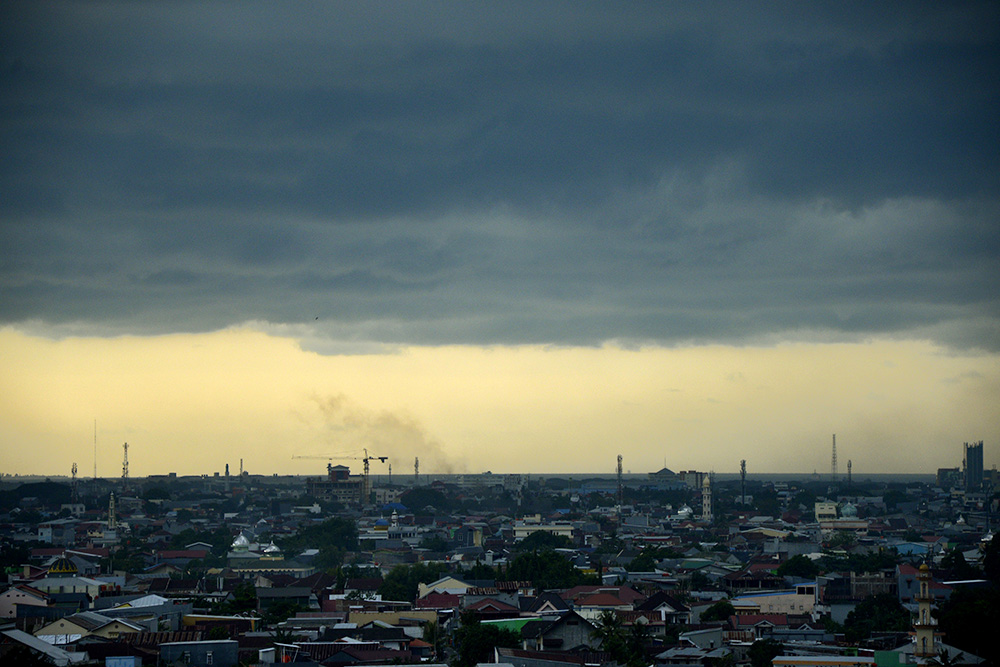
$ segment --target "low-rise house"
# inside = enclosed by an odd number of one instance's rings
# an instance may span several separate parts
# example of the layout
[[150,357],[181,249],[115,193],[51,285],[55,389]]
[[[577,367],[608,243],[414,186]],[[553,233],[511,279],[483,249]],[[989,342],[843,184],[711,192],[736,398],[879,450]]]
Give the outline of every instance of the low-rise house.
[[53,644],[67,644],[86,636],[96,636],[108,639],[115,639],[122,634],[136,633],[146,629],[123,619],[116,619],[94,612],[87,611],[77,613],[57,620],[42,627],[34,633],[36,637],[43,638]]
[[572,610],[546,622],[526,624],[522,629],[522,637],[525,649],[529,650],[550,651],[571,651],[583,649],[597,649],[600,643],[594,636],[595,626],[581,615]]
[[815,606],[816,596],[816,584],[804,584],[791,590],[786,590],[739,595],[731,600],[738,613],[745,609],[749,609],[751,613],[786,614],[812,614]]
[[304,587],[288,587],[284,588],[257,588],[258,608],[259,613],[265,611],[272,606],[278,603],[285,602],[295,604],[304,609],[310,609],[317,605],[313,604],[314,597],[311,589]]
[[238,642],[234,640],[206,640],[202,641],[167,642],[159,645],[159,664],[182,664],[193,667],[235,667],[238,663]]
[[17,618],[17,609],[19,605],[35,607],[48,607],[51,603],[51,595],[26,584],[19,584],[9,588],[0,594],[0,618]]
[[0,630],[0,661],[7,665],[11,662],[16,651],[25,650],[31,654],[58,667],[62,667],[86,661],[88,656],[83,653],[71,652],[17,629]]
[[660,591],[652,595],[635,606],[635,610],[648,614],[653,614],[661,620],[664,625],[675,625],[679,624],[686,625],[690,623],[691,613],[688,607],[675,598],[664,592]]

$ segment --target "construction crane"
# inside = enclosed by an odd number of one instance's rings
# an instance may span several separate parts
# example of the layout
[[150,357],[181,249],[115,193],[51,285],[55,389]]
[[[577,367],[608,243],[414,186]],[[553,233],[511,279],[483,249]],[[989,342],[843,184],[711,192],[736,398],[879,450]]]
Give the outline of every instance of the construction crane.
[[332,461],[337,460],[359,460],[363,462],[362,503],[366,504],[370,502],[371,495],[370,476],[370,462],[376,460],[384,463],[388,460],[388,456],[368,456],[368,449],[363,449],[364,457],[350,456],[331,456],[309,455],[293,455],[292,459],[307,459]]

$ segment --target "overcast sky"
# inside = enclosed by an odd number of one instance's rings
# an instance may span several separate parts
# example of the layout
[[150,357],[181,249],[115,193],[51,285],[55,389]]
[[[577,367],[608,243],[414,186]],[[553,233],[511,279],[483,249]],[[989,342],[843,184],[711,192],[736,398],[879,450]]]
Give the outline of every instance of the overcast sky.
[[[45,340],[149,337],[253,329],[327,357],[422,347],[624,349],[764,348],[793,344],[861,346],[874,340],[929,344],[929,354],[981,359],[981,373],[1000,354],[1000,6],[996,3],[811,3],[287,3],[5,2],[0,8],[0,322],[7,332]],[[955,423],[939,434],[953,446],[983,430]],[[7,440],[19,445],[38,435],[26,426]],[[981,389],[996,393],[1000,377],[986,375]],[[421,417],[417,403],[400,398],[400,405]]]

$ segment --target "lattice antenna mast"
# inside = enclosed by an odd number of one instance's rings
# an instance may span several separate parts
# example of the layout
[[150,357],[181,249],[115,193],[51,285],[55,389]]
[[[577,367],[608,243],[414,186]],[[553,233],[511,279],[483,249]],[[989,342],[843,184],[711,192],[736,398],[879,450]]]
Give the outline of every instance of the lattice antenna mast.
[[836,448],[836,436],[837,435],[833,434],[832,449],[832,459],[831,474],[833,481],[837,481],[838,477],[837,453]]
[[97,423],[95,418],[94,423],[94,450],[93,477],[96,481],[97,477]]
[[619,512],[621,512],[621,508],[623,505],[623,457],[619,454],[617,458],[617,482],[618,500]]
[[415,457],[414,470],[414,485],[415,487],[419,485],[419,457]]
[[71,469],[72,473],[71,494],[72,502],[76,503],[79,499],[77,476],[78,467],[76,462],[73,462]]
[[124,494],[128,488],[128,444],[126,441],[123,445],[123,449],[124,453],[123,456],[122,479],[122,490]]
[[852,482],[852,461],[849,459],[847,463],[847,484],[850,486]]
[[746,460],[741,460],[740,468],[741,482],[741,505],[745,506],[746,504],[745,482],[746,478]]

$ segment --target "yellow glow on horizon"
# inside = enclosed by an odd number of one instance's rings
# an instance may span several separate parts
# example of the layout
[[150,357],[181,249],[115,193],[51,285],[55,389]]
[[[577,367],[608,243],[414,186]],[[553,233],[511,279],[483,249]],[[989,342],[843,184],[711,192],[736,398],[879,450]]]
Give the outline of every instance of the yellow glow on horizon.
[[[619,453],[630,471],[645,472],[661,468],[736,471],[742,458],[756,472],[828,472],[831,433],[837,433],[841,473],[851,458],[855,473],[926,472],[961,464],[961,442],[985,439],[986,466],[997,462],[1000,356],[949,353],[927,342],[878,340],[856,344],[784,344],[771,347],[581,348],[444,346],[403,348],[395,353],[326,356],[302,350],[297,341],[246,329],[149,337],[43,339],[9,327],[0,330],[4,372],[0,378],[0,432],[4,441],[0,473],[66,475],[74,461],[86,477],[93,467],[93,420],[98,421],[98,475],[119,476],[123,442],[128,441],[131,474],[194,474],[237,469],[241,457],[250,473],[313,474],[323,470],[322,461],[292,460],[292,455],[351,455],[366,447],[372,455],[389,456],[396,474],[410,474],[417,455],[423,472],[611,473]],[[385,474],[384,466],[375,463],[372,473]]]

